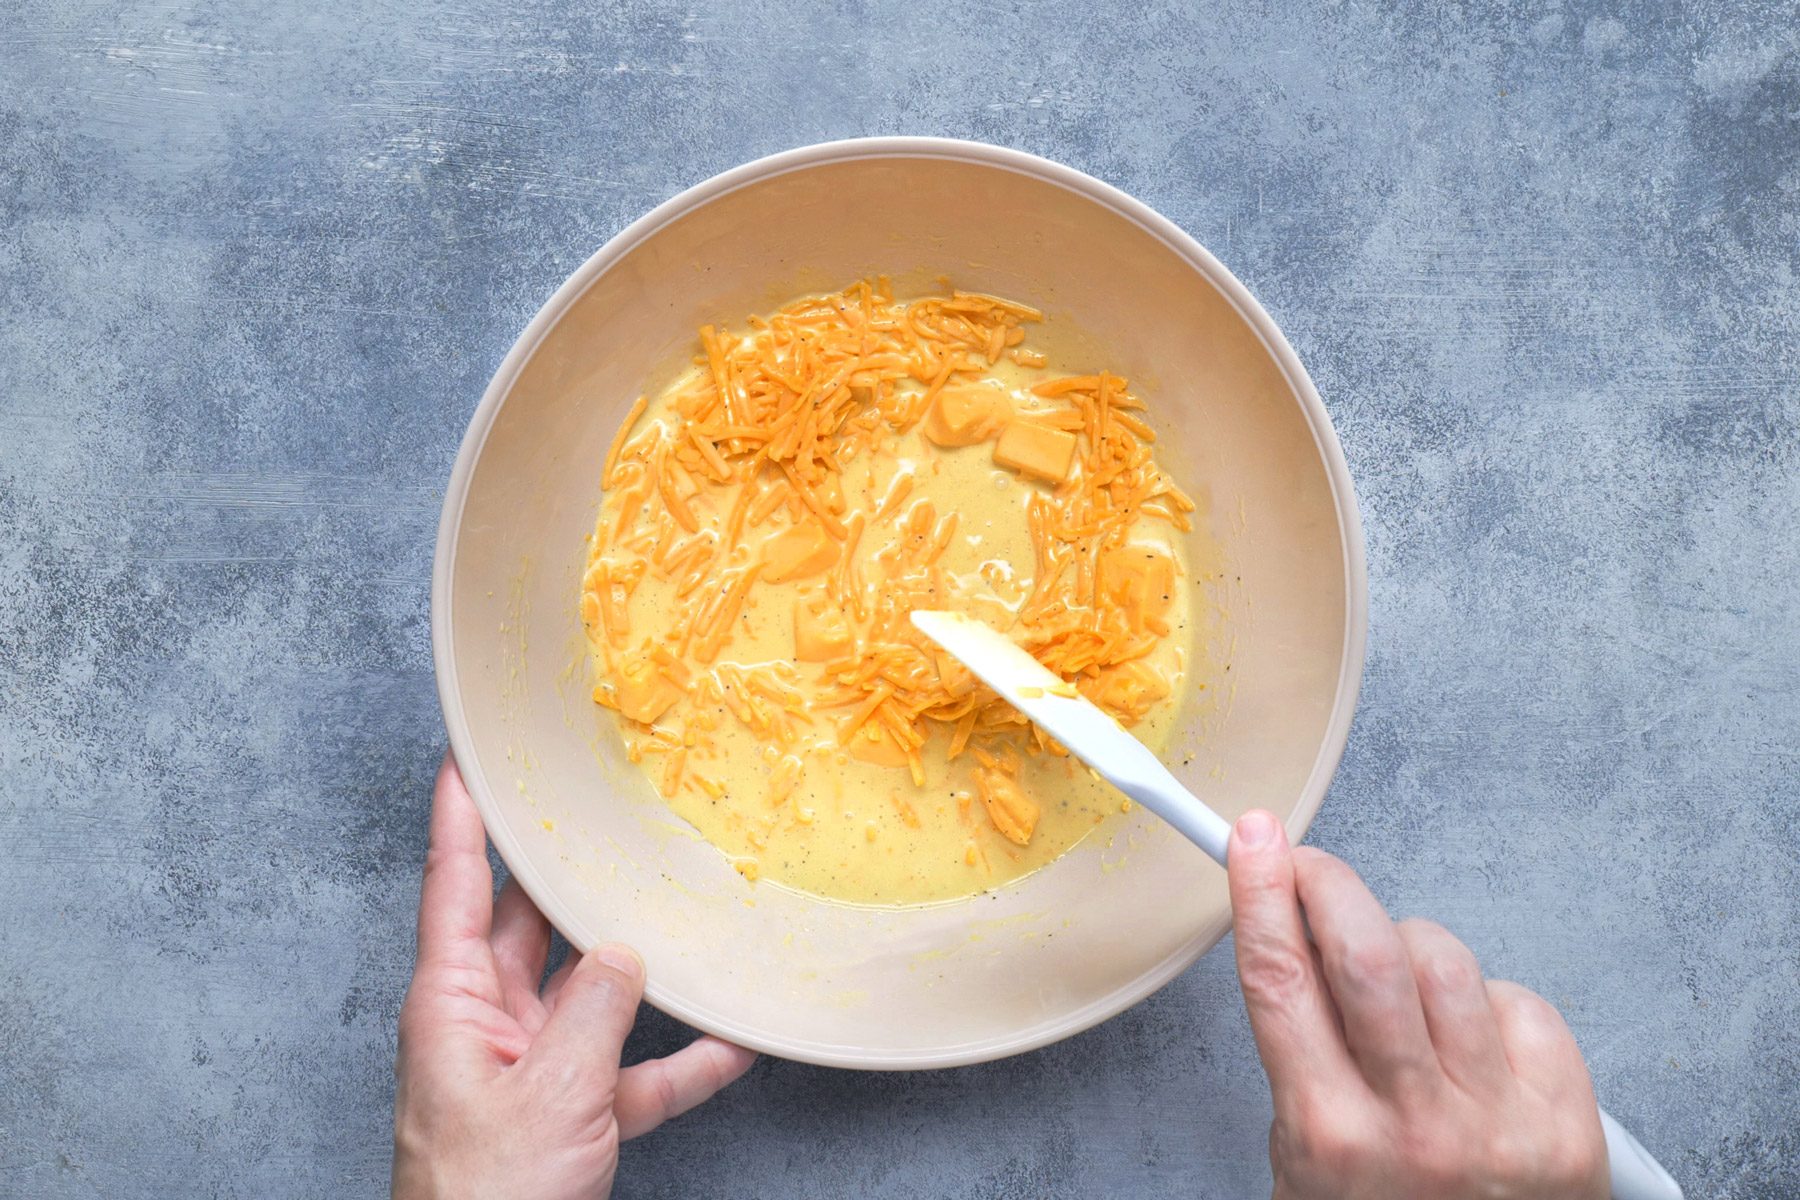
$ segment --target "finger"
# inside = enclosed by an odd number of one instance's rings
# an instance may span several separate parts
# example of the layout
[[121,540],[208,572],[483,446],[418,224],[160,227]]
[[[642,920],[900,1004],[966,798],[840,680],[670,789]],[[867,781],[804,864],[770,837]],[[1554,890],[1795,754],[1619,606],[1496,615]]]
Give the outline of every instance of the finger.
[[1324,1089],[1344,1094],[1359,1078],[1338,1030],[1336,1017],[1309,945],[1295,889],[1292,853],[1282,826],[1272,815],[1260,811],[1247,814],[1234,825],[1227,856],[1237,964],[1251,1026],[1278,1108],[1307,1090]]
[[1349,1050],[1373,1089],[1392,1098],[1418,1093],[1443,1077],[1428,1032],[1406,949],[1387,913],[1353,870],[1335,857],[1304,846],[1294,853],[1295,879],[1299,897],[1320,952],[1326,983],[1341,1018]]
[[547,1013],[554,1011],[561,993],[581,956],[571,953],[568,957],[547,979],[540,994],[540,999]]
[[644,965],[632,949],[617,945],[603,945],[581,957],[561,988],[554,1008],[523,1060],[528,1069],[554,1072],[560,1081],[571,1078],[576,1085],[610,1098],[616,1085],[623,1044],[634,1022],[644,983]]
[[535,1035],[547,1018],[547,1011],[538,993],[550,944],[550,925],[514,878],[509,878],[503,886],[494,907],[493,928],[490,939],[503,1005],[529,1035]]
[[1471,1095],[1491,1097],[1502,1092],[1513,1076],[1478,961],[1468,948],[1439,924],[1411,918],[1396,926],[1410,962],[1432,1045],[1447,1076]]
[[453,759],[447,753],[436,778],[429,832],[429,842],[422,883],[418,930],[418,951],[421,962],[453,959],[477,948],[484,950],[492,919],[492,876],[486,856],[486,836],[481,817],[464,785]]
[[1308,950],[1315,977],[1320,981],[1321,990],[1325,992],[1325,1002],[1331,1016],[1332,1026],[1339,1044],[1345,1047],[1344,1053],[1346,1062],[1351,1064],[1351,1073],[1360,1077],[1360,1072],[1356,1070],[1348,1052],[1342,1016],[1329,996],[1329,991],[1324,984],[1325,977],[1323,964],[1318,947],[1308,933]]
[[1513,1076],[1542,1096],[1593,1102],[1592,1084],[1577,1044],[1561,1014],[1543,998],[1520,985],[1505,981],[1489,981],[1486,985],[1500,1037]]
[[550,931],[549,924],[514,877],[508,878],[495,902],[490,940],[501,984],[510,1001],[517,995],[536,1001],[549,949]]
[[1604,1135],[1590,1077],[1574,1037],[1560,1013],[1540,996],[1513,982],[1489,981],[1487,988],[1514,1078],[1548,1111],[1541,1120],[1557,1133],[1544,1148],[1547,1158],[1542,1167],[1547,1177],[1566,1182],[1566,1194],[1604,1195],[1607,1155]]
[[614,1106],[622,1140],[645,1134],[669,1119],[694,1108],[743,1075],[756,1060],[755,1052],[707,1035],[667,1057],[640,1063],[624,1070],[620,1076]]

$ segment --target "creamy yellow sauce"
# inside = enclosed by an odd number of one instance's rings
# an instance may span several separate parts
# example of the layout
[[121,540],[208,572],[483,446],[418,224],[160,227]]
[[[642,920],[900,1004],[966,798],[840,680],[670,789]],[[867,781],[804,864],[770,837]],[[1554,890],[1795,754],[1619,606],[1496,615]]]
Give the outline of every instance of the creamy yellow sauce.
[[[1025,845],[1001,832],[978,796],[973,753],[946,761],[947,732],[932,735],[911,771],[903,761],[870,762],[837,734],[845,708],[817,708],[813,700],[830,690],[823,663],[796,660],[796,609],[823,601],[830,590],[823,575],[754,583],[708,667],[728,680],[756,676],[781,683],[787,704],[765,696],[767,707],[786,716],[793,744],[781,747],[734,716],[750,696],[701,704],[696,688],[650,725],[618,717],[620,732],[671,808],[732,860],[746,877],[852,903],[909,904],[957,899],[1007,883],[1056,859],[1122,807],[1121,795],[1068,757],[1046,751],[1016,755],[1016,783],[1040,810]],[[1052,484],[997,465],[993,439],[955,448],[932,443],[920,423],[846,463],[839,478],[842,512],[865,517],[848,578],[859,579],[875,604],[883,551],[928,523],[912,519],[925,510],[938,520],[955,513],[954,531],[937,560],[943,584],[933,603],[1006,628],[1034,588],[1034,551],[1025,516],[1029,498],[1054,492]],[[1170,698],[1154,704],[1131,732],[1159,750],[1172,730],[1194,646],[1188,536],[1166,521],[1139,520],[1133,528],[1132,545],[1150,545],[1174,560],[1176,577],[1164,616],[1169,630],[1142,661],[1174,684]],[[624,642],[658,638],[680,645],[681,580],[649,573],[623,597]],[[808,519],[797,499],[744,519],[740,545],[729,548],[723,566],[770,558],[769,540]],[[1014,410],[1029,413],[1048,404],[1030,388],[1065,372],[1024,365],[1004,355],[978,383],[1005,391]],[[678,399],[701,385],[707,369],[697,366],[647,402],[636,428],[679,424]],[[689,498],[699,528],[726,528],[741,490],[753,483],[708,488]],[[621,507],[645,502],[628,489],[614,488],[603,499],[596,531],[619,528],[634,518]],[[594,638],[596,675],[604,681],[619,670],[617,651]],[[679,745],[675,717],[711,721],[704,735]],[[671,759],[680,750],[679,774],[672,777]]]

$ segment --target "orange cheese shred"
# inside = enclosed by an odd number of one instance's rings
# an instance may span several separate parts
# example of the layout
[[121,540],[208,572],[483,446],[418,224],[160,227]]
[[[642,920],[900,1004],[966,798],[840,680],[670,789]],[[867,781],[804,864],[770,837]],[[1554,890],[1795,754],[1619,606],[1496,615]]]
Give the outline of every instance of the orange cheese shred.
[[632,405],[610,445],[603,467],[601,475],[603,487],[611,486],[620,456],[631,429],[647,409],[647,397],[639,396]]

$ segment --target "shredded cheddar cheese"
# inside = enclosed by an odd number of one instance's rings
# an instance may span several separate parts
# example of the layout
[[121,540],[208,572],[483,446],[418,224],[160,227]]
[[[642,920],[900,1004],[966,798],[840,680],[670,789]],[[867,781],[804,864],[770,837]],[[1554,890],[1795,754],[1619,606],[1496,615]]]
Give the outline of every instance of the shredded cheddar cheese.
[[[914,608],[958,608],[998,626],[1059,677],[1054,695],[1084,695],[1129,726],[1173,695],[1178,674],[1151,658],[1170,631],[1182,570],[1166,538],[1190,530],[1194,503],[1154,462],[1155,435],[1125,379],[1109,373],[1054,377],[1011,393],[994,378],[1003,355],[1012,369],[1041,369],[1045,356],[1022,345],[1039,311],[995,296],[957,291],[901,302],[883,278],[795,302],[738,330],[702,327],[694,371],[661,402],[635,401],[601,465],[604,500],[591,541],[579,606],[601,676],[592,697],[621,717],[630,758],[665,755],[652,777],[666,797],[687,793],[716,806],[732,800],[718,745],[728,722],[756,737],[767,772],[762,808],[741,822],[746,844],[763,845],[781,820],[811,826],[814,806],[778,815],[817,764],[845,756],[893,770],[916,794],[891,797],[904,828],[985,822],[1006,846],[1029,846],[1042,813],[1020,771],[1026,759],[1057,759],[1065,752],[909,624]],[[1031,490],[1021,509],[1032,561],[985,561],[977,575],[947,569],[946,552],[971,539],[969,509],[941,511],[929,483],[944,464],[932,455],[986,455],[999,482]],[[777,661],[737,661],[731,651],[765,602],[791,610],[792,649]],[[962,773],[954,810],[922,804],[917,792],[945,764]],[[988,852],[972,840],[954,855],[972,868]],[[635,601],[650,580],[659,590],[655,606]],[[896,448],[905,439],[920,455],[902,464]],[[1142,535],[1160,524],[1164,541]]]

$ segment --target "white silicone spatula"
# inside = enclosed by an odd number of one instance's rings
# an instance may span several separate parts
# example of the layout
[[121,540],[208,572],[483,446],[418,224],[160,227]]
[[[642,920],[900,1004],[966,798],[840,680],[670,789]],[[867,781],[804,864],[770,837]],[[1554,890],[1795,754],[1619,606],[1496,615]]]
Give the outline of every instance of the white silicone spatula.
[[[1224,867],[1231,825],[1186,789],[1146,746],[1017,645],[982,622],[951,612],[914,610],[912,623],[1080,760],[1135,801],[1146,806]],[[1682,1200],[1682,1189],[1636,1139],[1602,1109],[1600,1116],[1609,1155],[1612,1194],[1615,1200]]]

